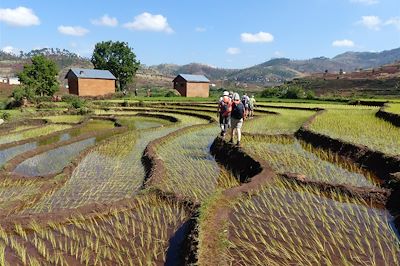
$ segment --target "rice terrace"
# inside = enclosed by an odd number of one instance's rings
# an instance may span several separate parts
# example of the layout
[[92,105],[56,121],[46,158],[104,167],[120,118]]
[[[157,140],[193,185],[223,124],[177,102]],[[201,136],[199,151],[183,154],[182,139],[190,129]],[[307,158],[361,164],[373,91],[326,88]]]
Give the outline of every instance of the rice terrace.
[[[207,16],[201,14],[205,7],[184,3],[130,3],[125,7],[139,13],[126,15],[126,9],[103,2],[90,7],[85,1],[70,19],[53,14],[72,7],[66,2],[44,4],[25,1],[3,1],[0,7],[0,144],[0,266],[39,265],[291,265],[400,265],[400,48],[390,50],[356,34],[358,31],[398,48],[399,18],[388,11],[395,10],[395,1],[340,0],[345,9],[329,4],[303,4],[318,11],[321,5],[333,11],[323,19],[351,28],[348,39],[338,40],[332,27],[313,38],[314,29],[308,26],[303,40],[296,40],[297,49],[290,36],[282,37],[273,24],[280,19],[274,11],[288,8],[283,4],[256,1],[252,4],[223,5],[206,0]],[[282,23],[279,29],[290,32],[298,20],[309,21],[303,6],[290,2],[297,14],[288,9],[288,18],[293,24]],[[232,27],[214,19],[225,11],[248,15],[249,20],[239,23],[230,15],[222,16]],[[281,49],[294,58],[341,52],[331,58],[319,57],[299,60],[284,58]],[[363,16],[357,21],[348,20],[358,10],[371,13],[377,6],[377,16]],[[36,48],[40,38],[52,45],[70,48]],[[313,39],[320,47],[330,42],[324,51],[311,46],[304,39]],[[50,22],[59,23],[57,30],[48,30]],[[90,13],[91,19],[81,20],[86,11]],[[22,33],[24,26],[37,33]],[[187,62],[207,60],[210,64],[191,63]],[[161,64],[175,58],[176,64]],[[272,59],[259,64],[265,56]],[[221,34],[216,43],[215,31]],[[139,10],[159,10],[152,13]],[[336,15],[344,19],[338,23]]]

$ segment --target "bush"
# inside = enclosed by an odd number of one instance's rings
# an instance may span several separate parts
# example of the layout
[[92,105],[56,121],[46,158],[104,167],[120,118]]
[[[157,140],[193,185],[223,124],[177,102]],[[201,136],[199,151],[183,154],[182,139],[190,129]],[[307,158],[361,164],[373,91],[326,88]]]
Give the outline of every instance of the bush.
[[33,101],[35,97],[35,95],[34,90],[30,88],[27,86],[18,86],[13,90],[12,95],[12,96],[15,100],[17,102],[21,103],[22,100],[25,96],[29,101]]
[[11,117],[10,113],[6,112],[5,112],[1,114],[1,118],[6,121],[10,119]]
[[87,107],[82,107],[78,109],[77,110],[77,114],[80,115],[85,115],[90,114],[95,112],[91,109]]
[[141,99],[138,104],[139,107],[145,107],[146,105],[147,104],[143,101]]
[[58,106],[54,103],[48,102],[41,102],[37,104],[36,107],[36,108],[41,109],[50,109],[55,108]]
[[123,104],[122,102],[122,107],[129,107],[129,102],[126,100],[124,100]]
[[178,97],[181,95],[176,91],[168,91],[165,95],[165,97]]
[[266,98],[276,97],[280,97],[282,93],[280,89],[276,87],[271,87],[273,88],[268,88],[264,89],[261,93],[261,97]]
[[305,93],[302,87],[298,86],[289,86],[291,87],[287,87],[284,93],[281,97],[281,98],[292,99],[296,99],[305,98]]
[[307,99],[311,99],[309,100],[315,99],[317,98],[314,92],[315,91],[307,90],[305,93],[306,100]]
[[83,107],[86,106],[86,101],[78,96],[74,95],[65,95],[67,96],[63,97],[63,101],[64,101],[70,104],[72,108],[78,109]]

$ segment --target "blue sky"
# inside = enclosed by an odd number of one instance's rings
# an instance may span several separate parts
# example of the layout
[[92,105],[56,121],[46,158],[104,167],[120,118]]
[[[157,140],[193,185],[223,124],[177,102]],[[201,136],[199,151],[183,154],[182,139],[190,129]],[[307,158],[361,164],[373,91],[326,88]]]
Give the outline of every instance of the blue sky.
[[37,1],[21,0],[0,0],[0,49],[7,51],[28,51],[34,48],[52,47],[64,48],[90,58],[95,43],[107,40],[118,40],[128,42],[142,63],[149,65],[164,63],[186,64],[192,62],[199,62],[219,67],[240,68],[251,66],[276,57],[285,57],[293,59],[304,59],[322,56],[331,57],[346,51],[380,51],[400,47],[400,5],[398,0],[252,0],[245,1],[209,0],[198,1],[182,0],[151,0],[147,1],[131,0],[109,1],[101,0]]

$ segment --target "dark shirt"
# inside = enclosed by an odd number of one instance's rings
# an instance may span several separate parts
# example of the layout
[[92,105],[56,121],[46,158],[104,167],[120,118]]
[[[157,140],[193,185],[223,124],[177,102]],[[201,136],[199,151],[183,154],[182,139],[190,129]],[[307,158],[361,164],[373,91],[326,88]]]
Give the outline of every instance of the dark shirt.
[[244,115],[244,106],[242,102],[237,103],[239,104],[233,103],[232,108],[231,117],[235,118],[236,119],[242,119]]

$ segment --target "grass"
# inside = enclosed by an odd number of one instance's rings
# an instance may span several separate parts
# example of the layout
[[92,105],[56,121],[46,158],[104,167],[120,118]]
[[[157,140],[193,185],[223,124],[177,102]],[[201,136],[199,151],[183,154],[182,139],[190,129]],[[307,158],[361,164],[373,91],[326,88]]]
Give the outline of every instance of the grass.
[[364,145],[374,150],[380,151],[392,155],[396,155],[400,154],[400,128],[393,125],[381,119],[375,117],[376,110],[353,110],[349,111],[339,110],[329,110],[325,113],[319,115],[311,125],[312,130],[329,136],[335,138],[358,144]]
[[303,188],[292,183],[282,181],[278,181],[277,185],[265,187],[256,195],[244,197],[235,206],[231,216],[229,229],[230,245],[227,254],[232,263],[243,265],[369,265],[400,265],[400,250],[399,241],[390,224],[390,216],[386,211],[369,207],[366,203],[361,200],[340,195],[335,195],[340,201],[331,200],[321,195],[319,191],[311,188]]
[[261,134],[291,134],[298,130],[301,126],[308,118],[315,113],[312,111],[287,110],[285,109],[273,109],[269,108],[270,111],[275,111],[279,113],[279,115],[260,115],[260,117],[251,119],[244,121],[243,128],[243,132]]
[[72,127],[69,125],[48,125],[41,127],[32,129],[32,130],[25,131],[21,133],[17,133],[5,135],[0,137],[0,144],[3,144],[18,141],[27,139],[41,136],[49,134],[54,132],[59,131],[70,128]]
[[312,180],[341,184],[348,184],[361,187],[373,187],[378,185],[372,174],[366,171],[354,164],[341,158],[336,154],[319,149],[313,148],[311,145],[294,139],[271,136],[262,138],[244,137],[242,142],[245,149],[249,154],[252,154],[264,160],[278,173],[285,173],[285,172],[301,174]]

